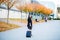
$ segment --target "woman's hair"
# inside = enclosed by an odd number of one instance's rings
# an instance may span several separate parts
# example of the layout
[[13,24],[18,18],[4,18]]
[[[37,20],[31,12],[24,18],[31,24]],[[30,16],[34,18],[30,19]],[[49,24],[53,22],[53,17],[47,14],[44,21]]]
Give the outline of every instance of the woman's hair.
[[31,14],[30,16],[29,14],[28,18],[32,18]]

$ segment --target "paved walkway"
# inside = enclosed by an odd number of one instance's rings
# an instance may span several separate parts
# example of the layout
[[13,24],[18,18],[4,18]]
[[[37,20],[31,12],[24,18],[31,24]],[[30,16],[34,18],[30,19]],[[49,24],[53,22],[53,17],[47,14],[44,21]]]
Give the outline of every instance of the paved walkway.
[[[35,24],[33,26],[32,33],[32,37],[30,38],[26,38],[26,31],[28,30],[26,26],[25,28],[26,24],[20,24],[19,23],[17,24],[22,26],[23,25],[23,27],[15,29],[9,30],[4,32],[0,32],[0,40],[60,40],[60,20],[55,20],[57,21],[53,20],[51,21],[46,22]],[[16,24],[16,23],[15,22],[15,24]]]

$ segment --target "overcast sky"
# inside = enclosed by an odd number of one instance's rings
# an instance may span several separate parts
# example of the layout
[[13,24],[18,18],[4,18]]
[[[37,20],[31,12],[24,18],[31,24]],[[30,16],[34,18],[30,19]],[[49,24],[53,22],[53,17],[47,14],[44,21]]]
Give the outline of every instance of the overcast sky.
[[49,1],[53,2],[58,6],[60,7],[60,0],[37,0],[38,2],[43,1]]

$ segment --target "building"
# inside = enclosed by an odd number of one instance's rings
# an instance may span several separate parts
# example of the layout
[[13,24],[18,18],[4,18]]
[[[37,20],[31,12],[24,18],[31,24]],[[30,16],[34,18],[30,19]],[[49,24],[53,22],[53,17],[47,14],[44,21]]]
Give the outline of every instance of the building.
[[57,15],[58,13],[57,17],[60,18],[60,7],[57,7]]

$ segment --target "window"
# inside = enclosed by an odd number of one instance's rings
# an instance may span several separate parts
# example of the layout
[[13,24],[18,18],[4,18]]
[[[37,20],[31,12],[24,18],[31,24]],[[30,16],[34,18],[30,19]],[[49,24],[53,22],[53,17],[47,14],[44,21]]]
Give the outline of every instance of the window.
[[60,13],[60,7],[57,8],[58,13]]
[[58,10],[58,13],[60,13],[60,10]]

